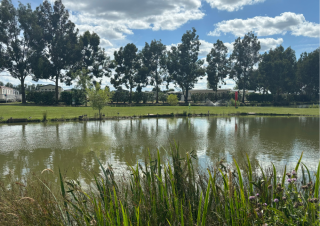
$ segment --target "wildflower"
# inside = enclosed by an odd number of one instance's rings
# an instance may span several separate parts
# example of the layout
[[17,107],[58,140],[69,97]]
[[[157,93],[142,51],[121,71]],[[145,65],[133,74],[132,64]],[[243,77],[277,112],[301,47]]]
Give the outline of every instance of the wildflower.
[[250,201],[254,201],[256,197],[254,196],[250,196],[249,199]]
[[308,185],[304,185],[303,187],[302,185],[302,189],[304,189],[304,190],[308,189]]
[[313,198],[313,203],[318,203],[319,200],[317,198]]
[[290,179],[287,180],[290,184],[292,180]]
[[290,178],[291,178],[291,174],[290,173],[286,173],[286,175]]
[[295,182],[296,182],[296,180],[298,179],[294,178],[290,181]]
[[296,176],[297,174],[295,170],[293,170],[292,173],[293,176]]
[[286,201],[286,197],[285,196],[281,198],[283,199],[281,200]]
[[270,185],[269,184],[268,189],[272,189],[272,185]]
[[276,203],[280,201],[278,199],[274,199],[274,203],[275,201]]
[[267,203],[262,204],[265,206],[267,206]]
[[259,193],[258,194],[257,192],[256,197],[259,197]]

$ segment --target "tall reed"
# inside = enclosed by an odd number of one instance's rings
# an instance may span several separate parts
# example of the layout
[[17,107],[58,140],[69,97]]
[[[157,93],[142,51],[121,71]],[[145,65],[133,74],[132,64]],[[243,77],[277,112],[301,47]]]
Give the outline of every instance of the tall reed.
[[[104,167],[97,158],[103,175],[94,174],[94,184],[88,189],[84,189],[78,180],[65,180],[59,171],[60,193],[58,199],[51,191],[49,186],[43,188],[52,205],[51,217],[55,217],[54,222],[66,225],[166,225],[263,225],[319,225],[319,185],[320,163],[317,172],[313,173],[301,162],[302,154],[295,168],[291,170],[285,169],[281,178],[277,178],[277,169],[273,165],[271,170],[265,170],[260,166],[258,171],[253,169],[248,156],[246,169],[241,169],[235,159],[233,166],[226,166],[224,162],[220,161],[205,172],[197,171],[193,164],[194,153],[187,154],[185,159],[179,155],[179,146],[174,144],[171,148],[171,158],[169,162],[161,163],[159,150],[154,158],[150,155],[144,165],[138,164],[130,168],[130,175],[125,179],[116,175],[111,167]],[[24,225],[23,221],[33,217],[21,218],[21,212],[19,208],[9,207],[0,209],[0,213],[8,218],[11,214],[15,214],[19,220],[18,224]],[[30,211],[39,211],[46,202],[36,201],[38,205],[30,206]],[[9,206],[11,201],[3,194],[1,201],[6,200]],[[29,186],[20,188],[24,191]],[[8,188],[2,187],[3,191]]]

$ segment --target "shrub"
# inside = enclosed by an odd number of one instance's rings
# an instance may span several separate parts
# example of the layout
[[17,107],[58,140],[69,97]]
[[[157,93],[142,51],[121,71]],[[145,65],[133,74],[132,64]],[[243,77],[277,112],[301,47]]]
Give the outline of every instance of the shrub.
[[165,93],[161,92],[160,93],[159,91],[158,96],[159,101],[163,101],[161,102],[165,103],[167,99],[167,95]]
[[177,95],[171,94],[167,97],[167,102],[172,106],[176,106],[178,103],[178,99]]
[[55,104],[55,93],[53,92],[29,92],[26,96],[26,100],[30,102],[34,102],[36,104],[52,105]]

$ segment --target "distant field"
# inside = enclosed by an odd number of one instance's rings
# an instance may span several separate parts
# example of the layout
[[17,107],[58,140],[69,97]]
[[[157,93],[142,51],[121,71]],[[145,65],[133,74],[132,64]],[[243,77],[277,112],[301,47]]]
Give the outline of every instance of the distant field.
[[[90,107],[70,107],[48,106],[26,106],[19,104],[0,104],[0,116],[5,120],[11,117],[14,118],[21,118],[42,119],[44,112],[47,112],[47,119],[60,118],[73,118],[85,114],[89,117],[93,117],[99,111],[95,111]],[[198,106],[190,106],[190,113],[195,114],[207,114],[209,110],[210,114],[221,114],[244,113],[252,112],[270,114],[291,114],[310,115],[319,116],[319,108],[296,108],[274,107],[240,107],[236,109],[233,107],[220,107]],[[181,114],[185,111],[189,111],[187,106],[163,106],[119,107],[113,107],[107,106],[102,111],[106,116],[110,117],[119,115],[120,116],[137,116],[151,114]]]

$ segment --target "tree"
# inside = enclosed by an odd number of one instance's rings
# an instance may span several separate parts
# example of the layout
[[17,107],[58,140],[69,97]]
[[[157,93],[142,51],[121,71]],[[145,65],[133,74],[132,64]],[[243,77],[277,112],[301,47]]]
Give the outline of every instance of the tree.
[[145,66],[148,70],[147,72],[150,79],[150,84],[155,85],[156,97],[156,103],[158,103],[158,98],[159,86],[165,81],[167,81],[167,62],[166,46],[159,41],[153,40],[150,44],[146,43],[145,42],[145,46],[142,50],[142,61]]
[[313,98],[318,98],[319,92],[319,60],[320,48],[319,48],[314,51],[310,53],[305,53],[307,52],[302,53],[297,63],[297,79],[299,84],[299,88],[304,91],[307,95]]
[[[85,69],[88,72],[86,72],[90,79],[96,78],[100,78],[104,76],[110,77],[111,71],[109,68],[110,62],[110,58],[106,55],[104,50],[99,47],[100,42],[100,38],[95,32],[91,33],[87,31],[82,35],[80,36],[79,40],[79,44],[81,51],[81,58],[76,64],[73,68],[73,70],[78,71]],[[74,79],[74,76],[70,76],[71,79]],[[71,81],[68,83],[71,84]],[[75,72],[70,72],[73,73]]]
[[101,119],[101,116],[100,111],[105,107],[106,103],[110,100],[111,96],[108,85],[104,88],[106,89],[101,89],[99,83],[95,83],[95,87],[94,85],[91,89],[87,89],[87,93],[89,98],[91,107],[95,110],[98,110],[99,112],[99,116]]
[[198,79],[205,75],[205,70],[202,66],[204,62],[198,59],[198,55],[200,44],[199,37],[196,33],[195,27],[191,30],[187,31],[182,37],[182,43],[177,46],[178,47],[172,46],[170,51],[168,53],[168,61],[167,65],[170,76],[174,83],[178,85],[182,90],[185,96],[185,103],[188,103],[188,91],[193,88],[195,83],[197,83]]
[[115,68],[116,73],[112,79],[111,77],[111,83],[117,90],[121,85],[125,85],[126,88],[130,90],[129,99],[129,103],[133,102],[132,101],[132,89],[137,87],[141,90],[141,84],[146,83],[146,68],[143,74],[141,68],[141,63],[137,53],[138,49],[133,43],[128,43],[124,48],[122,47],[117,51],[114,52],[114,59],[113,63],[110,67]]
[[222,41],[218,40],[217,39],[217,43],[213,44],[213,48],[212,48],[210,53],[208,54],[206,60],[207,58],[208,65],[206,69],[208,84],[209,88],[214,89],[212,90],[217,91],[218,85],[219,82],[224,83],[224,80],[229,72],[229,61],[227,58],[228,49],[227,48],[223,43]]
[[55,1],[52,7],[48,0],[45,0],[40,6],[36,8],[38,23],[41,27],[42,37],[38,42],[36,46],[38,46],[41,56],[45,58],[45,62],[48,69],[48,73],[47,78],[55,82],[55,98],[58,103],[58,82],[69,82],[73,79],[71,71],[76,71],[72,68],[78,66],[77,62],[81,59],[81,45],[79,45],[78,35],[78,31],[75,27],[75,24],[69,20],[69,14],[60,0]]
[[14,88],[14,85],[13,84],[8,82],[8,83],[5,84],[5,87]]
[[21,93],[22,97],[22,103],[26,103],[25,90],[25,85],[24,83],[27,76],[33,76],[35,69],[38,65],[36,64],[39,59],[34,49],[32,48],[33,36],[28,34],[28,29],[31,27],[37,28],[35,15],[31,8],[30,3],[26,6],[20,3],[18,9],[15,9],[10,0],[5,0],[1,1],[0,14],[0,71],[6,71],[13,77],[20,80]]
[[4,83],[0,81],[0,86],[4,86]]
[[[77,81],[77,83],[76,88],[77,88],[83,91],[84,95],[87,95],[87,89],[92,87],[91,80],[90,75],[89,77],[89,72],[86,68],[82,68],[82,70],[77,70],[72,77],[74,77]],[[85,106],[87,106],[87,101],[85,101]]]
[[178,99],[177,95],[171,94],[167,97],[167,102],[172,106],[176,106],[178,103]]
[[259,71],[263,78],[265,83],[264,86],[273,94],[277,94],[277,98],[282,93],[291,93],[295,91],[296,81],[295,75],[296,67],[296,60],[295,51],[288,47],[285,51],[282,45],[274,49],[270,49],[269,53],[264,53],[262,56],[261,61],[259,65]]
[[239,87],[241,85],[243,88],[242,102],[244,103],[246,85],[249,79],[249,75],[252,71],[255,64],[257,64],[260,58],[259,49],[260,51],[260,43],[255,35],[251,32],[247,33],[241,41],[240,37],[236,39],[234,45],[234,49],[230,57],[232,66],[232,69],[230,74],[230,78],[233,78],[237,82]]

